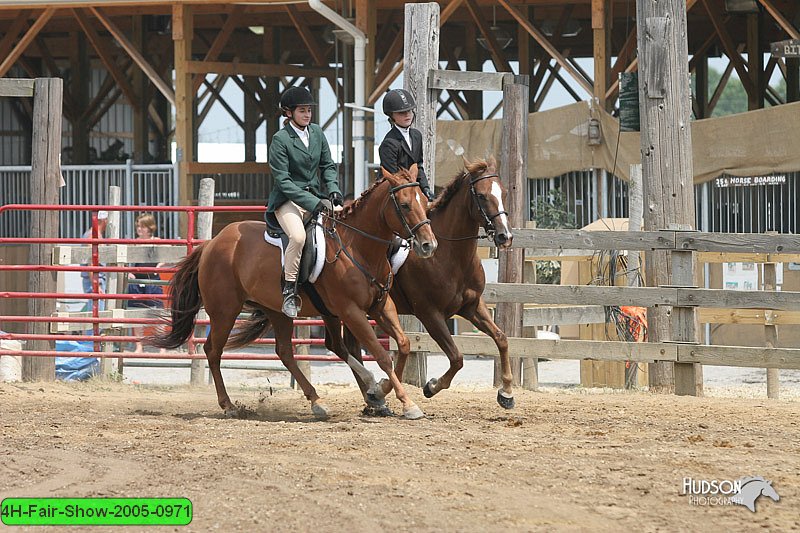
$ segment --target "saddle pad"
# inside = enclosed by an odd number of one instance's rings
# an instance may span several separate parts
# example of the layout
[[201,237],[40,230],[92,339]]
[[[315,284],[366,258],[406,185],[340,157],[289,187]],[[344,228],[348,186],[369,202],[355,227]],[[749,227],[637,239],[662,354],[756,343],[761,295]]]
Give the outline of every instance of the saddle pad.
[[399,242],[395,241],[399,245],[396,250],[391,251],[389,259],[392,273],[396,275],[406,260],[411,250],[411,246],[409,242],[403,239],[398,239]]
[[[321,225],[321,215],[314,226],[315,240],[316,244],[315,257],[314,263],[308,278],[308,283],[314,283],[318,278],[324,265],[326,250],[326,243],[323,229]],[[284,254],[284,250],[281,238],[277,237],[272,237],[266,230],[263,237],[267,243],[279,248],[281,252],[281,265],[283,266],[285,261]],[[303,253],[309,253],[305,249]]]

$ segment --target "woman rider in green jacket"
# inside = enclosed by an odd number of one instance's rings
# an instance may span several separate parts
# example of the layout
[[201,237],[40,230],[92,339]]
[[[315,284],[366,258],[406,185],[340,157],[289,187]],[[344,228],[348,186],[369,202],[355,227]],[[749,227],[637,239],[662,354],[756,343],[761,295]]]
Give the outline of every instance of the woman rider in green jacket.
[[292,318],[296,318],[301,305],[297,293],[297,279],[300,261],[306,235],[304,225],[313,215],[323,210],[340,210],[343,202],[337,179],[337,168],[331,157],[330,149],[322,129],[317,125],[311,123],[312,106],[316,105],[310,92],[306,88],[293,87],[286,90],[281,97],[280,106],[284,119],[284,127],[273,135],[268,158],[274,185],[267,204],[267,213],[273,213],[289,240],[284,256],[283,301],[282,312]]

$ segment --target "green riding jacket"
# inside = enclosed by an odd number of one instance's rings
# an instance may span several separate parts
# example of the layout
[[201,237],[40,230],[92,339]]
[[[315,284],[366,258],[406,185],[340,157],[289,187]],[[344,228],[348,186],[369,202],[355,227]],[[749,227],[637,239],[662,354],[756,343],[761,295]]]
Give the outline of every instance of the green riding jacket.
[[319,203],[320,199],[326,198],[333,192],[341,193],[338,183],[336,166],[332,159],[329,146],[321,128],[315,124],[309,124],[309,148],[306,147],[288,122],[284,128],[275,133],[270,146],[268,158],[274,184],[267,205],[267,212],[274,212],[288,200],[309,211],[313,211]]

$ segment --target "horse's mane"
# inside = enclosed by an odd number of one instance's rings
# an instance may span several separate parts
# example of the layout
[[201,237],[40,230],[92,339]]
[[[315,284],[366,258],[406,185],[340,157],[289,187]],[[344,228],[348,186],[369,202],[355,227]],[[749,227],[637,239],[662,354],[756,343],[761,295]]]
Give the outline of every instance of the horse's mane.
[[466,177],[476,174],[480,174],[486,171],[488,167],[488,162],[483,159],[478,159],[473,162],[467,164],[464,170],[457,175],[447,184],[442,192],[428,208],[428,213],[433,213],[444,209],[460,189]]
[[[336,218],[340,220],[344,220],[353,213],[353,211],[358,209],[361,204],[365,203],[376,188],[385,181],[382,177],[378,179],[367,189],[352,203],[342,211],[336,215]],[[411,182],[411,178],[407,171],[401,168],[398,172],[393,175],[397,178],[403,178],[407,182]]]

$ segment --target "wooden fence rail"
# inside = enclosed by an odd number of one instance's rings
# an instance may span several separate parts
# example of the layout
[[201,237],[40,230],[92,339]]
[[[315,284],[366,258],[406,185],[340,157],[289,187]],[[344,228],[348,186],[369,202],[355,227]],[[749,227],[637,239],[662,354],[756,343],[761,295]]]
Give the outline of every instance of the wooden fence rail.
[[[800,369],[800,349],[727,346],[717,346],[675,343],[632,343],[617,341],[532,339],[528,338],[509,337],[509,352],[512,357],[532,358],[595,360],[647,362],[665,361],[739,367]],[[454,335],[454,339],[461,352],[465,354],[497,357],[497,349],[492,339],[484,335]],[[440,353],[441,349],[429,335],[422,333],[408,333],[412,351]],[[393,340],[391,348],[396,349]]]

